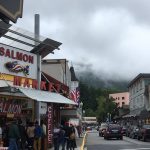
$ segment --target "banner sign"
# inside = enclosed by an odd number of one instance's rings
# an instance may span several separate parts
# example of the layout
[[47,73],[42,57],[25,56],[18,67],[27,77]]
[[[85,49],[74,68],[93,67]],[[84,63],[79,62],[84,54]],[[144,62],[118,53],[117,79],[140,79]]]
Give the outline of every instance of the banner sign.
[[31,79],[37,79],[37,56],[34,54],[27,51],[25,51],[12,47],[5,45],[1,43],[0,44],[0,61],[1,59],[0,68],[0,72],[6,74],[15,75],[23,77],[27,77]]
[[22,106],[17,104],[13,104],[4,102],[0,102],[0,113],[5,114],[21,114],[21,112]]
[[0,5],[0,13],[5,17],[1,19],[8,19],[15,23],[16,23],[17,19],[20,17],[22,17],[23,5],[23,0],[12,0],[14,1],[10,0],[1,0]]
[[49,145],[52,144],[53,138],[52,139],[53,129],[53,105],[52,104],[48,104],[48,108],[47,113],[48,116],[46,117],[48,117],[47,128],[48,142]]

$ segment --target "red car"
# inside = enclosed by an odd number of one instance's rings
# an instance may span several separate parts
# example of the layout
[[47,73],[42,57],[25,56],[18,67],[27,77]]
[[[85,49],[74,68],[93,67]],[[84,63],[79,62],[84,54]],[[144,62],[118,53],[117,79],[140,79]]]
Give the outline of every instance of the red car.
[[145,140],[150,139],[150,124],[145,124],[147,125],[143,125],[142,128],[139,128],[138,135],[137,139],[138,137],[138,140],[142,139],[143,141],[147,141]]
[[106,131],[104,133],[104,139],[116,138],[119,139],[123,140],[122,127],[120,125],[116,124],[109,124],[107,127]]

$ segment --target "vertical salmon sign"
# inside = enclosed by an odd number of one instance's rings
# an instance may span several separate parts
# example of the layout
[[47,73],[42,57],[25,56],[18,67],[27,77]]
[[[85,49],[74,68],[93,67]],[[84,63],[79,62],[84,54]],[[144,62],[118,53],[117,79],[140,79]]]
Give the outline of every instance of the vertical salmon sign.
[[0,5],[0,15],[1,13],[0,17],[2,20],[6,20],[10,21],[9,20],[15,23],[16,23],[18,18],[20,17],[20,18],[22,17],[23,7],[23,0],[1,0]]
[[47,118],[48,116],[47,129],[48,143],[48,145],[51,145],[52,144],[52,140],[53,128],[53,104],[48,104],[47,111],[47,116],[48,114]]

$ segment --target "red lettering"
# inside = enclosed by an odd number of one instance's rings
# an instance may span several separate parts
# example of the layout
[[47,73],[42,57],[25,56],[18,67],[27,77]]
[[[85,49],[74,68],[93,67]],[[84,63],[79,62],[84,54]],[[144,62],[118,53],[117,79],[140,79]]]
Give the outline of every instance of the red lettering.
[[32,88],[38,89],[38,81],[36,80],[32,80]]
[[11,57],[10,52],[9,48],[8,50],[7,48],[5,55],[5,57],[9,57],[10,58]]
[[4,56],[5,52],[4,53],[5,49],[2,47],[0,47],[0,55],[3,56]]
[[34,57],[29,55],[29,63],[32,63],[33,65],[33,59]]
[[27,87],[29,88],[30,86],[29,79],[28,78],[25,78],[24,85],[22,86]]
[[33,64],[34,62],[34,56],[26,54],[22,54],[24,53],[13,51],[15,50],[5,49],[4,47],[0,47],[0,56],[3,56],[14,59],[26,62]]
[[11,54],[11,58],[16,59],[16,57],[14,55],[14,51],[12,49]]
[[23,56],[23,61],[26,62],[28,61],[28,56],[29,55],[25,54]]
[[40,88],[42,90],[46,90],[46,82],[45,81],[41,81]]
[[49,83],[48,90],[48,91],[52,92],[54,88],[54,84],[53,83]]
[[14,78],[13,85],[20,86],[21,86],[21,82],[22,78],[17,76],[14,76]]
[[16,52],[16,59],[22,61],[22,56],[23,54],[19,52]]

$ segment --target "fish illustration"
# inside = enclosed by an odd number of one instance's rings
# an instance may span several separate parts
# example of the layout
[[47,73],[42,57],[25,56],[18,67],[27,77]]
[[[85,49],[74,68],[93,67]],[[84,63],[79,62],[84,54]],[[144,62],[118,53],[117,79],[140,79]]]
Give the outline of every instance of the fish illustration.
[[17,72],[22,72],[26,75],[29,75],[29,65],[24,66],[19,64],[17,61],[12,61],[14,62],[9,62],[5,63],[6,68],[10,71],[12,72],[19,73]]

